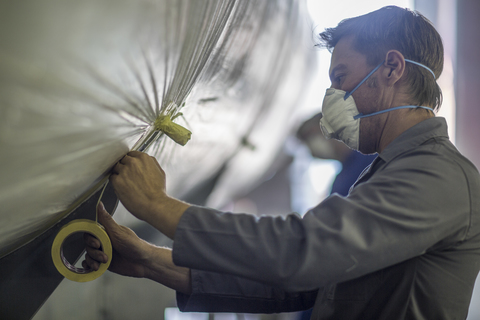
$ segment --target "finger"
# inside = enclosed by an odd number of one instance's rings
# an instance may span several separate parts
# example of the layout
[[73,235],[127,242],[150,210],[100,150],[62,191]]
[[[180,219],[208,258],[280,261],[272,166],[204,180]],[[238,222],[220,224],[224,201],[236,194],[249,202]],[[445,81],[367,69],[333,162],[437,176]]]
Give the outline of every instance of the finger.
[[116,182],[119,177],[117,173],[112,172],[112,173],[109,178],[110,183],[115,187]]
[[84,261],[83,259],[82,263],[82,267],[86,270],[93,270],[88,264],[85,259]]
[[100,263],[97,261],[91,258],[88,253],[85,255],[85,259],[82,263],[83,268],[97,271],[100,267]]
[[112,172],[115,174],[121,174],[119,173],[123,170],[124,166],[121,162],[119,162],[112,168]]
[[101,243],[100,242],[97,238],[92,235],[88,233],[84,233],[84,241],[86,245],[90,247],[95,249],[99,249],[101,247]]
[[109,180],[113,188],[115,193],[117,196],[118,197],[120,196],[119,191],[124,190],[121,188],[124,188],[124,181],[123,176],[121,176],[118,174],[114,174],[112,173],[109,178]]
[[102,202],[99,202],[99,204],[97,208],[98,216],[98,222],[104,227],[109,237],[113,230],[114,230],[119,227],[118,225],[112,217],[106,210]]
[[146,154],[146,153],[138,151],[131,151],[127,153],[128,156],[133,157],[142,157],[148,154]]
[[103,212],[101,213],[106,212],[108,213],[108,211],[106,210],[104,205],[102,201],[99,201],[97,205],[97,213],[101,211]]
[[126,164],[130,163],[133,159],[134,157],[135,159],[134,153],[132,156],[131,152],[130,152],[125,155],[125,156],[120,159],[119,163],[126,165]]
[[[93,261],[95,261],[99,263],[105,263],[108,261],[108,257],[103,251],[89,247],[86,247],[86,251],[87,253],[85,256],[86,259],[91,259]],[[87,260],[87,264],[89,261]]]
[[128,154],[126,155],[120,159],[119,163],[120,163],[125,165],[127,161]]
[[90,270],[90,265],[89,267],[87,263],[84,259],[82,262],[82,267],[87,270]]

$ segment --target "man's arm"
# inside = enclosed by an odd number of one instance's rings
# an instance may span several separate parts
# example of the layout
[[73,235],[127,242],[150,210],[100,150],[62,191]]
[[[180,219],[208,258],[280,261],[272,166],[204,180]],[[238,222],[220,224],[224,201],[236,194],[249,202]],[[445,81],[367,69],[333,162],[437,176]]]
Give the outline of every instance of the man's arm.
[[[98,208],[98,220],[105,228],[111,240],[114,250],[109,270],[122,275],[134,277],[143,277],[153,280],[177,291],[177,300],[179,308],[183,311],[214,312],[252,312],[257,313],[290,312],[307,309],[313,306],[317,293],[317,289],[309,292],[286,292],[280,289],[254,281],[229,275],[190,269],[176,266],[172,260],[172,251],[167,248],[157,247],[137,237],[135,233],[130,229],[117,224],[114,220],[105,210],[101,203]],[[85,241],[87,245],[87,252],[86,259],[83,263],[83,267],[97,270],[100,263],[107,262],[107,257],[100,249],[100,242],[91,235],[85,234]]]
[[[155,246],[139,238],[131,229],[117,224],[104,208],[102,203],[98,208],[98,220],[105,228],[114,248],[113,255],[109,270],[122,275],[134,277],[142,277],[151,279],[177,291],[186,294],[191,294],[191,278],[190,269],[176,266],[172,260],[172,253],[170,249]],[[94,237],[85,233],[85,241],[87,245],[87,253],[83,262],[83,267],[98,270],[100,263],[106,262],[108,258],[104,252],[100,250],[100,242]]]
[[175,231],[179,221],[184,212],[189,206],[188,204],[176,199],[167,196],[166,191],[166,182],[165,173],[155,158],[148,155],[148,154],[136,151],[131,151],[114,166],[110,180],[119,199],[129,212],[138,218],[145,221],[170,238],[174,238]]

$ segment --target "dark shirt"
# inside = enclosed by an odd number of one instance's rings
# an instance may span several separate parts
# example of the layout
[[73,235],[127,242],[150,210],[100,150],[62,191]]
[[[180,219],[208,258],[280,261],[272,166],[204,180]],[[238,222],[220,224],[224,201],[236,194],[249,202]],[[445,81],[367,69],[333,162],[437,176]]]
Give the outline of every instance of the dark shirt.
[[375,159],[376,155],[364,155],[356,151],[352,151],[345,160],[342,164],[342,169],[335,178],[331,190],[331,194],[336,193],[343,196],[347,196],[350,189],[364,169]]
[[177,301],[181,311],[252,312],[263,313],[293,311],[310,308],[315,303],[312,319],[464,319],[467,313],[474,283],[480,267],[480,181],[477,169],[457,151],[448,139],[446,122],[443,118],[431,118],[416,125],[403,133],[384,150],[358,180],[347,197],[333,195],[305,214],[303,218],[294,214],[284,217],[279,217],[224,213],[201,207],[191,207],[183,215],[176,231],[173,252],[174,264],[192,268],[192,294],[188,296],[178,293]]

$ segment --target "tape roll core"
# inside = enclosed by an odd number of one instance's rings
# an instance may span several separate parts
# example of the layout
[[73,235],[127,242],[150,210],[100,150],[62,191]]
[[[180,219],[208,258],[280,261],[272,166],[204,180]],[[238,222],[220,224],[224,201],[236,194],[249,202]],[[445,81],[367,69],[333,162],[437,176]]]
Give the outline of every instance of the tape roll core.
[[[58,271],[66,278],[72,281],[81,282],[86,282],[94,280],[103,274],[108,268],[110,264],[112,255],[112,248],[110,240],[106,232],[102,226],[95,221],[84,219],[78,219],[70,222],[61,228],[54,240],[51,252],[53,262]],[[96,237],[100,241],[102,250],[108,257],[108,261],[105,263],[101,263],[99,269],[96,271],[80,268],[74,266],[63,256],[63,244],[66,238],[73,234],[78,232],[89,233]]]

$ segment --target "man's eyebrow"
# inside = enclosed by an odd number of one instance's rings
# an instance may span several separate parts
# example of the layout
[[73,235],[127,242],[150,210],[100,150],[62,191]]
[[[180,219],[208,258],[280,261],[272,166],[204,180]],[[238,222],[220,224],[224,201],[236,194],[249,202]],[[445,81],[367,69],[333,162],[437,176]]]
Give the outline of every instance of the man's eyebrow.
[[333,83],[335,72],[336,72],[346,69],[346,65],[344,64],[340,64],[336,66],[335,66],[334,70],[333,68],[330,74],[330,79]]

